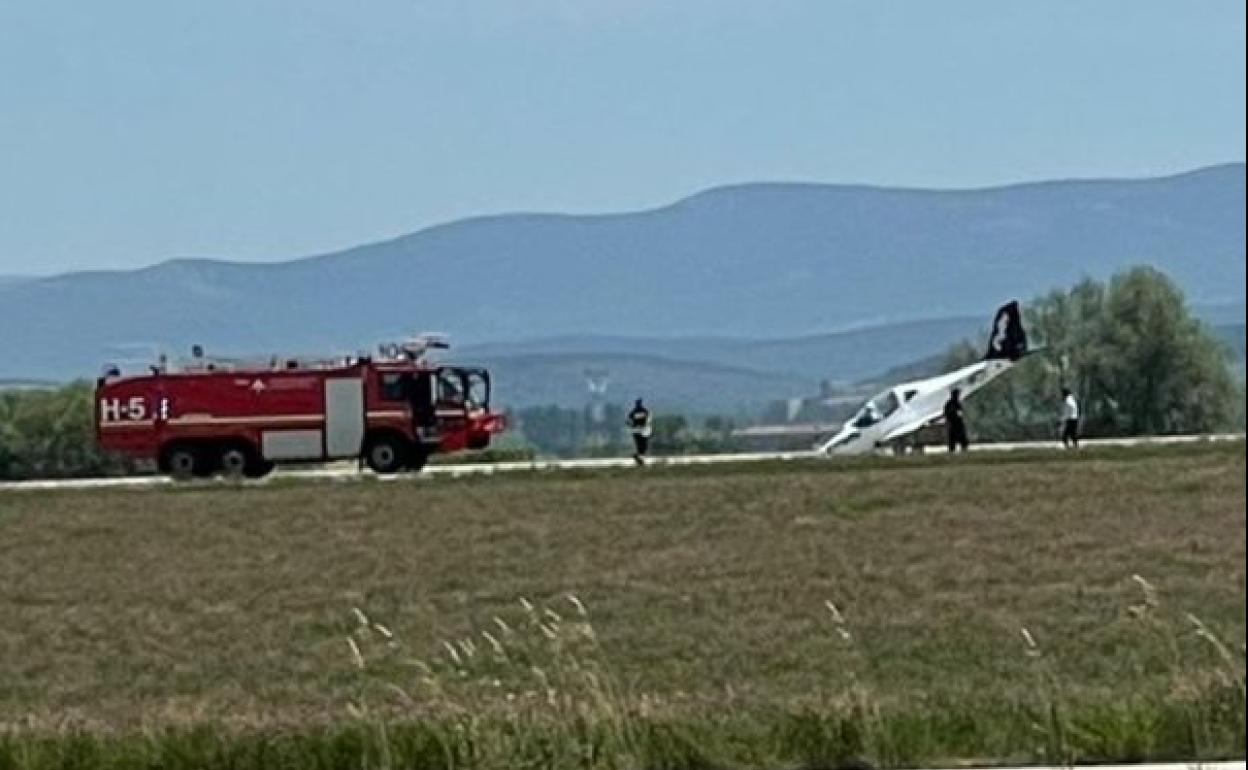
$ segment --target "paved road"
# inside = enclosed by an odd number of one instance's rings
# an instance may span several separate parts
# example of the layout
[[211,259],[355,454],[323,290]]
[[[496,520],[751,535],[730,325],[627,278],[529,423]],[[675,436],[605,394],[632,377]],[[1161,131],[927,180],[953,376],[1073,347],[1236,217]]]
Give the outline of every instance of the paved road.
[[[252,484],[266,484],[271,479],[331,479],[344,480],[370,477],[384,481],[410,480],[435,476],[458,477],[472,475],[487,475],[496,473],[618,468],[632,467],[635,463],[627,457],[436,465],[427,466],[420,474],[399,474],[392,476],[377,476],[367,471],[360,472],[354,463],[342,463],[322,468],[279,470],[267,479],[245,483]],[[159,476],[71,479],[0,482],[0,491],[27,491],[81,489],[159,487],[174,484],[170,478]],[[648,463],[653,466],[701,465],[723,463],[823,459],[833,463],[837,460],[809,451],[794,452],[766,452],[695,455],[651,458]],[[1243,441],[1245,434],[1212,434],[1208,435],[1167,436],[1114,439],[1091,439],[1081,442],[1087,447],[1187,444],[1212,441]],[[1029,450],[1061,450],[1061,445],[1055,442],[1010,442],[972,445],[971,452],[999,452]]]

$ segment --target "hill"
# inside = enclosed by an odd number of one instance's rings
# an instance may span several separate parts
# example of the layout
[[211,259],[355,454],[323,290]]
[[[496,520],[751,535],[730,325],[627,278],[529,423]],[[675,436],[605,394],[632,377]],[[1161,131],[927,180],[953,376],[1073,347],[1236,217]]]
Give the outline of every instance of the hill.
[[[668,360],[709,364],[764,373],[796,375],[810,381],[850,382],[879,372],[889,367],[933,353],[964,337],[977,335],[988,326],[988,316],[966,317],[921,320],[867,327],[828,334],[788,338],[756,339],[725,337],[634,337],[583,335],[465,346],[454,354],[459,358],[492,359],[502,356],[531,356],[566,355],[612,357],[617,356],[657,356]],[[609,368],[609,360],[598,363]]]
[[290,262],[259,264],[183,258],[135,271],[78,273],[0,285],[4,325],[20,333],[0,335],[0,376],[65,378],[93,374],[119,343],[149,343],[180,352],[196,341],[220,352],[284,350],[354,350],[383,338],[430,327],[452,332],[461,343],[568,335],[798,337],[867,324],[989,313],[1000,301],[1071,283],[1084,275],[1103,277],[1128,264],[1149,262],[1172,274],[1196,302],[1243,301],[1245,279],[1244,165],[1239,162],[1160,179],[1045,182],[979,190],[942,191],[811,184],[754,184],[714,189],[653,211],[597,216],[518,214],[458,221],[382,243]]
[[[499,402],[513,407],[546,404],[578,405],[586,403],[588,395],[585,372],[590,369],[609,372],[608,399],[619,404],[638,395],[649,397],[661,408],[693,412],[755,411],[759,406],[779,400],[814,395],[825,382],[838,389],[856,392],[889,383],[930,376],[943,370],[946,350],[961,339],[979,340],[988,327],[985,319],[966,317],[900,323],[808,337],[765,340],[722,338],[651,338],[567,336],[512,343],[468,346],[455,352],[455,358],[487,365],[495,372]],[[1242,305],[1237,322],[1216,321],[1234,317],[1234,307],[1218,305],[1193,308],[1229,349],[1233,366],[1242,371],[1245,353]]]
[[691,413],[721,413],[756,412],[771,401],[811,393],[817,388],[817,381],[788,372],[764,372],[712,363],[682,361],[653,355],[572,353],[540,353],[520,356],[499,355],[473,358],[490,369],[495,387],[494,401],[500,405],[512,408],[553,404],[575,407],[589,402],[586,370],[608,370],[610,377],[606,400],[613,403],[626,403],[637,397],[645,397],[658,410]]
[[34,390],[51,389],[59,387],[59,383],[44,380],[26,379],[22,378],[12,379],[6,379],[0,378],[0,391],[9,390]]
[[[898,365],[863,380],[860,384],[864,386],[872,386],[882,383],[890,383],[933,376],[941,372],[945,366],[946,355],[943,351]],[[1225,346],[1231,366],[1237,371],[1242,372],[1245,364],[1245,326],[1243,322],[1216,323],[1205,320],[1210,326],[1210,331]]]

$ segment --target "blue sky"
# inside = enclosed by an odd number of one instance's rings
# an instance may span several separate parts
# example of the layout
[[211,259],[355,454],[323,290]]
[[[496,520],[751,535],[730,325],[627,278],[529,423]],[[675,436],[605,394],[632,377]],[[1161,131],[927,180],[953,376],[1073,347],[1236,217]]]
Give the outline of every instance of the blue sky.
[[760,180],[796,180],[958,188],[1054,177],[1149,176],[1245,158],[1245,17],[1242,2],[1044,1],[638,0],[223,0],[200,2],[160,0],[0,0],[0,274],[140,266],[183,255],[260,261],[293,258],[390,237],[458,217],[513,211],[604,212],[660,205],[713,185]]

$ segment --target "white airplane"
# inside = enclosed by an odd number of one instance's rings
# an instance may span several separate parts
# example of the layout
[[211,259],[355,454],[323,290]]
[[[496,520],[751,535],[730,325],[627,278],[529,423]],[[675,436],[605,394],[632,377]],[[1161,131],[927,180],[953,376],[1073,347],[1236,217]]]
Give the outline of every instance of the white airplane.
[[898,384],[871,398],[849,419],[837,433],[816,447],[816,451],[832,455],[844,455],[865,453],[887,446],[900,447],[902,439],[943,418],[943,408],[953,389],[958,389],[963,400],[1016,365],[1029,351],[1017,301],[1012,301],[997,310],[987,353],[982,360],[949,373],[926,379]]

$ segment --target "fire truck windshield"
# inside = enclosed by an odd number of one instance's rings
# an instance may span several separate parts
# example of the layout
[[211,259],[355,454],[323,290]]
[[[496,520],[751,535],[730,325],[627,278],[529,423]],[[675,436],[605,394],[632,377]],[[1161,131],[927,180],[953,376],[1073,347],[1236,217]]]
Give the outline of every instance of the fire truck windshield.
[[455,369],[445,369],[438,373],[437,402],[444,404],[461,405],[464,400],[461,376]]
[[470,409],[488,409],[490,397],[490,382],[488,374],[485,370],[448,367],[440,370],[437,376],[438,387],[437,399],[440,404],[451,405],[462,405]]
[[490,391],[490,384],[488,376],[483,370],[464,370],[464,377],[467,388],[467,393],[469,406],[485,409],[489,407]]

